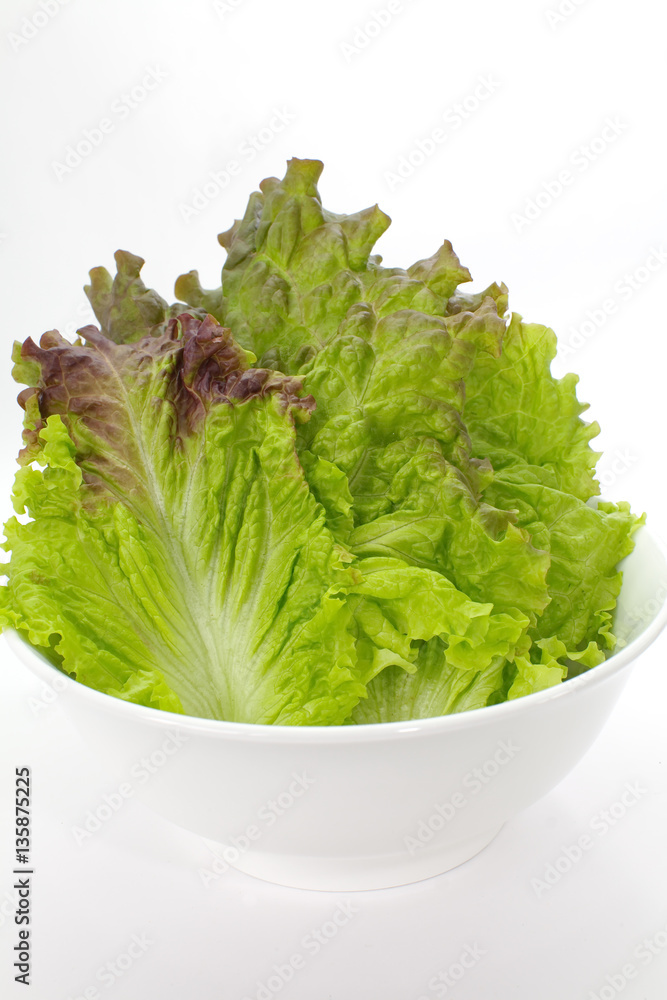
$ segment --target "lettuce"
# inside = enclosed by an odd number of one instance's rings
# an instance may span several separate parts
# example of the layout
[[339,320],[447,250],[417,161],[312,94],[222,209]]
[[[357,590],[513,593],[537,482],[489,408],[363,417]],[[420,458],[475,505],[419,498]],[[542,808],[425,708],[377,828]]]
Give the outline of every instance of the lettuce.
[[175,712],[234,721],[288,725],[381,722],[458,712],[529,694],[596,665],[614,650],[613,612],[622,582],[616,565],[630,550],[638,521],[625,504],[594,503],[597,425],[584,423],[574,376],[553,379],[554,333],[506,314],[507,289],[497,283],[474,295],[459,289],[471,277],[448,244],[405,270],[385,267],[371,249],[390,221],[377,207],[348,216],[325,211],[318,196],[319,161],[291,160],[284,180],[267,179],[251,197],[244,217],[218,238],[227,251],[220,289],[204,290],[195,271],[178,278],[174,305],[143,285],[140,258],[119,250],[116,276],[96,267],[86,289],[100,327],[84,327],[73,345],[54,331],[15,347],[15,378],[24,385],[25,431],[14,495],[17,517],[7,522],[8,584],[0,590],[0,625],[15,627],[63,671],[115,697]]

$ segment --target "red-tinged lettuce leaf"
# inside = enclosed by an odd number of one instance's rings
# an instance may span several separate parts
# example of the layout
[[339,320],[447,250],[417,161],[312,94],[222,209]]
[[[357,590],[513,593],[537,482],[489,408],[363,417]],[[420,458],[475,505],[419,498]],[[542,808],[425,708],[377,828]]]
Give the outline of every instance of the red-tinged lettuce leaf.
[[116,278],[96,267],[87,290],[102,329],[87,328],[73,346],[53,332],[17,351],[15,376],[25,384],[26,431],[14,502],[34,520],[6,528],[12,555],[9,587],[0,592],[0,621],[22,628],[56,662],[83,680],[120,697],[212,717],[287,723],[378,722],[462,711],[540,691],[600,662],[614,648],[613,612],[622,580],[616,564],[630,551],[636,520],[625,505],[586,504],[598,490],[590,441],[598,427],[582,421],[575,376],[551,377],[556,337],[547,328],[506,319],[507,289],[497,283],[476,294],[459,289],[471,279],[446,240],[436,253],[406,268],[386,267],[371,250],[390,222],[377,206],[348,216],[324,210],[317,187],[322,163],[293,159],[283,180],[269,177],[251,197],[245,215],[218,238],[227,251],[220,289],[205,291],[193,271],[177,280],[176,293],[185,302],[170,306],[140,280],[141,258],[118,251]]
[[187,452],[200,443],[199,434],[209,413],[214,409],[231,416],[239,402],[272,397],[279,411],[301,419],[315,406],[311,397],[299,398],[300,382],[267,370],[250,368],[249,356],[211,316],[202,321],[186,314],[170,321],[162,334],[128,344],[115,344],[93,326],[78,331],[83,339],[73,345],[54,330],[43,335],[38,345],[30,339],[15,348],[15,377],[19,382],[31,377],[34,384],[18,396],[27,413],[25,462],[33,459],[32,446],[49,416],[60,415],[76,448],[76,459],[87,486],[126,503],[136,514],[153,521],[164,505],[158,499],[167,490],[175,491],[180,478],[183,490],[190,473]]
[[105,337],[118,344],[133,342],[145,336],[162,330],[169,316],[169,309],[165,300],[156,292],[146,287],[139,275],[145,261],[141,257],[119,250],[114,254],[118,272],[113,278],[104,267],[93,268],[90,272],[91,284],[84,289]]
[[26,410],[26,443],[14,495],[17,513],[29,512],[30,522],[9,521],[6,531],[10,550],[9,583],[2,599],[2,620],[24,632],[80,681],[121,698],[201,716],[251,722],[291,724],[341,723],[347,718],[374,675],[390,664],[409,671],[418,652],[412,641],[467,631],[490,615],[491,606],[475,604],[438,574],[395,560],[357,560],[336,543],[295,453],[295,421],[308,419],[314,403],[295,378],[250,366],[250,357],[211,316],[202,321],[185,314],[157,334],[118,345],[93,328],[80,330],[83,340],[71,345],[54,331],[17,349],[16,376],[34,383],[20,395]]
[[117,346],[93,328],[81,331],[87,342],[70,344],[53,333],[23,345],[17,365],[18,377],[39,375],[23,396],[28,426],[24,463],[37,459],[43,469],[26,464],[17,477],[15,505],[33,517],[26,525],[12,520],[6,529],[12,554],[3,617],[43,647],[55,647],[64,668],[80,680],[121,697],[135,697],[141,684],[143,701],[201,716],[259,722],[340,722],[365,690],[354,656],[356,638],[347,601],[337,595],[357,578],[343,564],[320,507],[311,495],[294,451],[294,419],[307,416],[313,401],[300,396],[296,380],[250,366],[245,353],[212,318],[201,322],[186,316],[170,323],[164,334]]
[[323,210],[316,184],[321,170],[319,162],[291,160],[284,180],[268,179],[251,198],[245,216],[220,239],[228,251],[218,292],[203,292],[193,272],[177,281],[176,293],[194,305],[216,310],[243,344],[259,356],[299,376],[318,404],[311,420],[298,429],[298,449],[313,490],[328,512],[330,525],[341,542],[358,554],[392,556],[443,573],[477,599],[498,601],[501,607],[520,607],[532,614],[542,610],[547,602],[545,577],[548,560],[531,546],[528,534],[512,526],[512,516],[479,505],[480,491],[492,476],[490,464],[475,457],[462,417],[466,379],[481,351],[498,357],[505,331],[506,288],[495,285],[476,295],[457,294],[457,285],[471,279],[447,242],[432,256],[406,269],[380,267],[380,258],[370,256],[373,244],[390,221],[375,207],[348,217]]

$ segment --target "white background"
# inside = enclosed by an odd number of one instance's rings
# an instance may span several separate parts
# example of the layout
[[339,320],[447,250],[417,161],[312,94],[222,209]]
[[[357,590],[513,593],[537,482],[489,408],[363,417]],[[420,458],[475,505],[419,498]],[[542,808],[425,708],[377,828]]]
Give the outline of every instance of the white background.
[[[118,246],[146,257],[145,280],[169,299],[176,275],[198,266],[204,285],[215,286],[224,255],[215,238],[245,207],[247,196],[264,176],[282,174],[289,155],[322,158],[327,166],[320,186],[327,208],[350,212],[377,202],[395,221],[378,246],[388,264],[408,265],[448,238],[481,287],[496,279],[508,283],[513,309],[555,328],[567,350],[557,369],[581,374],[580,394],[601,424],[605,494],[648,511],[653,529],[664,536],[666,337],[664,314],[667,260],[650,272],[665,247],[664,13],[654,0],[594,0],[554,3],[401,1],[383,27],[363,27],[389,3],[246,0],[177,2],[173,0],[43,0],[50,17],[36,3],[5,0],[0,17],[3,111],[0,367],[0,488],[8,498],[21,423],[8,361],[11,342],[54,327],[71,331],[89,321],[81,288],[94,264],[111,267]],[[79,847],[71,832],[115,785],[90,756],[56,703],[45,707],[40,686],[1,648],[0,987],[1,997],[66,1000],[93,986],[108,1000],[239,1000],[251,996],[294,951],[306,955],[306,966],[277,994],[287,1000],[410,1000],[437,996],[428,981],[455,963],[467,945],[486,953],[445,996],[463,1000],[603,1000],[663,1000],[667,993],[667,949],[643,962],[634,950],[667,927],[665,637],[642,658],[606,731],[574,772],[554,791],[508,826],[482,855],[453,872],[411,887],[349,896],[358,912],[316,956],[303,951],[302,937],[331,918],[340,902],[337,895],[281,889],[230,871],[205,889],[197,870],[212,863],[205,845],[129,800],[101,830]],[[29,991],[12,983],[11,850],[10,810],[13,768],[25,764],[34,769],[34,981]],[[622,794],[626,781],[645,789],[627,813],[546,893],[531,885]],[[96,978],[99,968],[123,955],[133,934],[147,935],[151,946],[112,986]],[[67,172],[55,167],[105,117],[113,124],[99,145]],[[226,187],[196,202],[196,192],[233,159],[242,166]],[[416,164],[434,128],[445,137],[404,180],[394,178],[402,157]],[[158,84],[134,108],[118,109],[150,70]],[[253,137],[277,122],[276,110],[290,121],[251,155]],[[614,140],[595,143],[609,119],[616,123]],[[624,985],[617,971],[630,961],[638,974]],[[559,192],[554,180],[567,168],[573,181]],[[542,191],[531,222],[519,220]]]

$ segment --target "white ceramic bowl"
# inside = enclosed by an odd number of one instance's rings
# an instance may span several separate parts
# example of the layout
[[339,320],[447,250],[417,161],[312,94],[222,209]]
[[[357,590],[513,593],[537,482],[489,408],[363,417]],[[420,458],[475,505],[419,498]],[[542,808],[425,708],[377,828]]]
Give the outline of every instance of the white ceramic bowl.
[[508,819],[546,793],[568,773],[597,737],[621,692],[633,662],[657,636],[667,621],[667,559],[661,547],[644,527],[637,534],[635,551],[625,560],[623,589],[615,627],[623,646],[605,663],[554,688],[511,702],[455,715],[408,722],[332,727],[277,727],[206,720],[139,707],[95,691],[61,674],[14,632],[7,632],[8,645],[33,672],[52,687],[88,744],[117,776],[121,795],[124,786],[163,816],[218,845],[218,869],[228,864],[252,875],[284,885],[329,890],[350,890],[397,886],[441,873],[468,860],[487,845]]

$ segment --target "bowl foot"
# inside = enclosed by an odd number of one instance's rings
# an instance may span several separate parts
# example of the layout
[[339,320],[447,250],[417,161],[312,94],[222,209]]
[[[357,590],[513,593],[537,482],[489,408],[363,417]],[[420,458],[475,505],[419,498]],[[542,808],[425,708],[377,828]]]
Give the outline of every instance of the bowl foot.
[[250,850],[242,854],[212,840],[205,840],[210,850],[231,867],[257,878],[286,887],[313,890],[351,892],[395,887],[413,883],[445,873],[473,858],[493,841],[502,828],[502,824],[492,830],[456,843],[425,846],[412,854],[407,850],[391,855],[359,857],[330,857],[278,854]]

